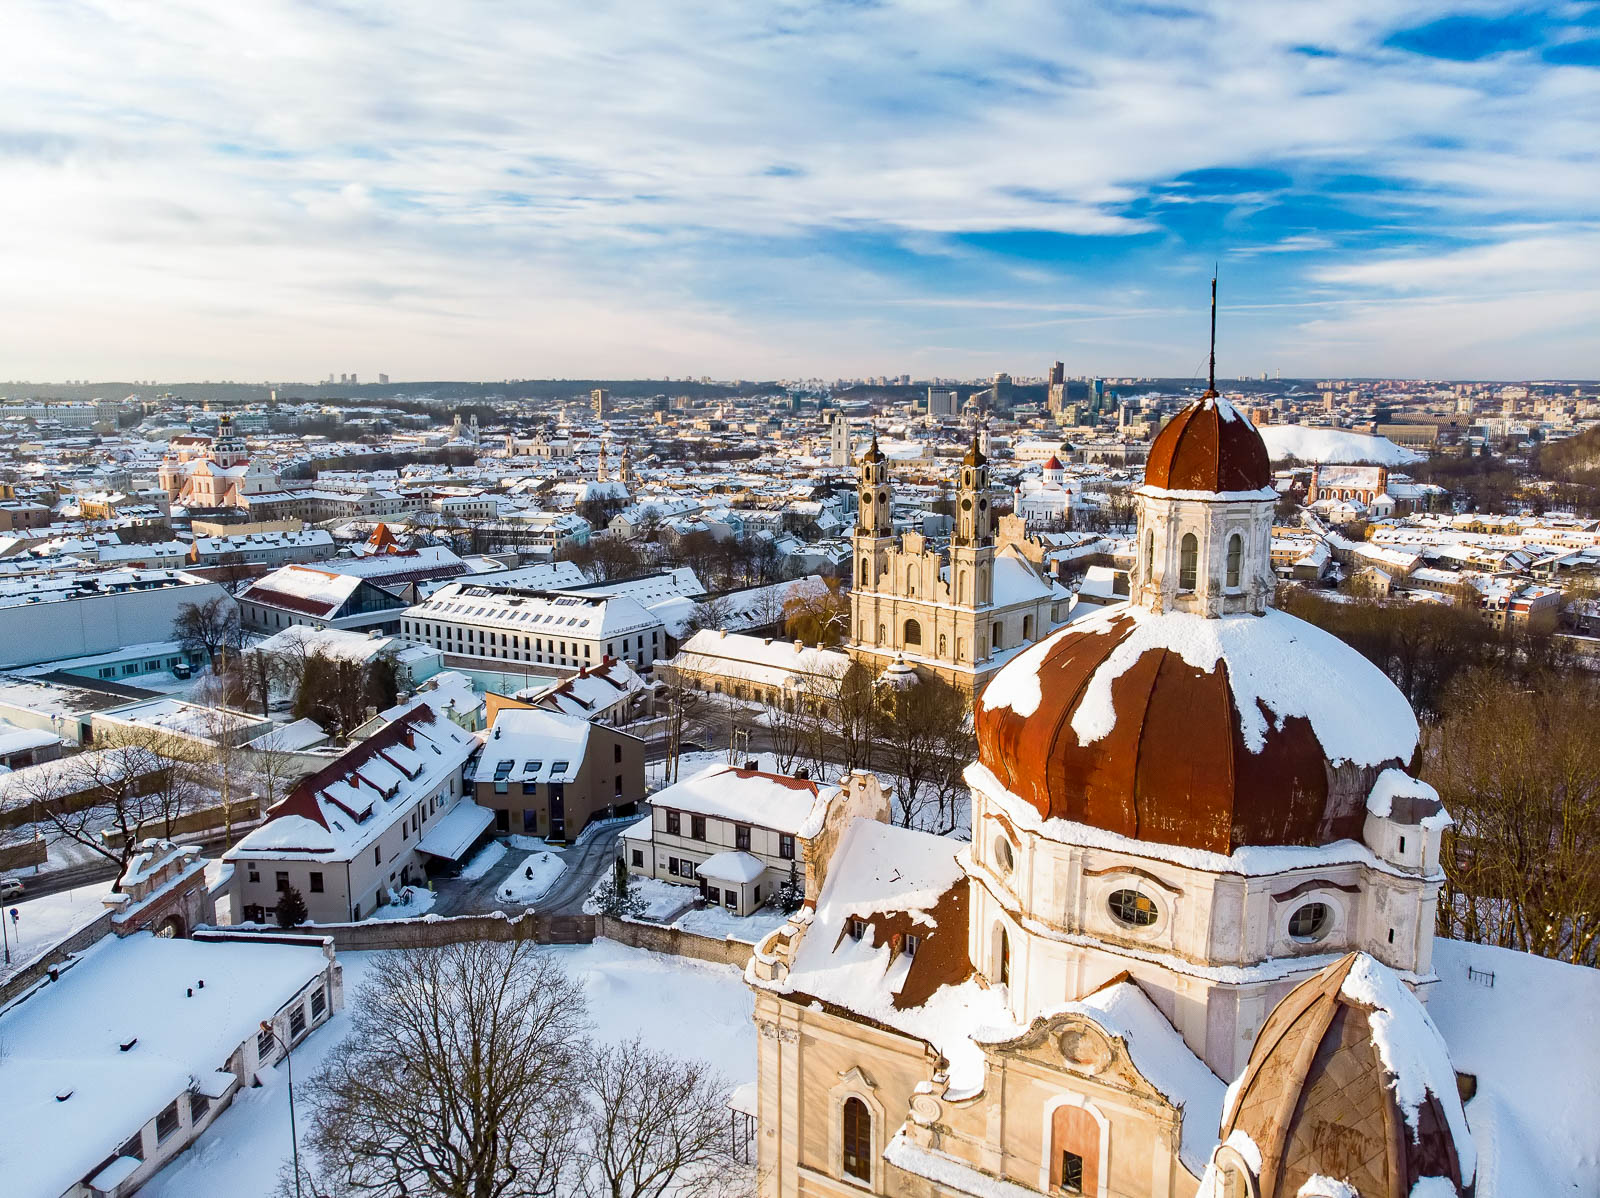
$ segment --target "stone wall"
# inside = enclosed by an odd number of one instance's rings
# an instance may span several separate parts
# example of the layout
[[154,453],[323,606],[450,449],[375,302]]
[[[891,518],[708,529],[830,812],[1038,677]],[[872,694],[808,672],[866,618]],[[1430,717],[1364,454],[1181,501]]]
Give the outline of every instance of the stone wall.
[[46,841],[41,838],[34,838],[13,844],[0,847],[0,870],[8,870],[44,864],[48,855],[48,846]]
[[542,944],[587,944],[603,937],[631,947],[743,968],[754,949],[752,944],[729,939],[718,939],[663,926],[621,920],[601,915],[549,915],[529,909],[516,916],[497,913],[448,917],[424,916],[413,919],[377,920],[338,924],[316,924],[288,930],[265,925],[243,925],[226,929],[226,933],[257,936],[311,935],[331,938],[338,951],[377,951],[437,946],[475,940],[507,941],[530,939]]
[[0,1007],[4,1006],[46,977],[53,968],[62,965],[72,954],[82,952],[110,933],[112,925],[112,911],[108,908],[101,916],[58,943],[33,962],[0,985]]

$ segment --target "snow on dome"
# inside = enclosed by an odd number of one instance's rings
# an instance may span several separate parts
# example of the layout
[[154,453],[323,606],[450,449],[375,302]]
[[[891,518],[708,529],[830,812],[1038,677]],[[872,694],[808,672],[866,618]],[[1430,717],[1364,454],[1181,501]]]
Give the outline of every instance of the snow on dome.
[[1188,846],[1226,855],[1244,845],[1325,844],[1360,835],[1375,771],[1409,762],[1419,738],[1416,720],[1402,693],[1366,659],[1326,632],[1277,610],[1216,618],[1118,605],[1079,619],[1002,667],[983,694],[976,711],[981,760],[1002,784],[1045,816],[1098,827],[1137,839]]
[[1430,784],[1411,776],[1401,769],[1392,767],[1382,771],[1374,783],[1365,805],[1370,813],[1381,818],[1393,818],[1402,823],[1416,823],[1429,828],[1444,828],[1454,821],[1443,808],[1438,792]]
[[1395,972],[1365,953],[1357,954],[1340,988],[1341,996],[1370,1009],[1368,1021],[1381,1061],[1393,1078],[1392,1087],[1394,1097],[1414,1138],[1419,1133],[1421,1109],[1430,1096],[1442,1108],[1456,1147],[1462,1179],[1470,1180],[1476,1173],[1476,1155],[1456,1085],[1455,1072],[1442,1036],[1420,1001]]

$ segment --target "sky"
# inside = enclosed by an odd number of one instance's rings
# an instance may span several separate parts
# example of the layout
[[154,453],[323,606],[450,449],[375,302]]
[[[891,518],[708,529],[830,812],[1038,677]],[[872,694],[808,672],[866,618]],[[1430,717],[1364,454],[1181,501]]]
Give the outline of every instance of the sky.
[[1074,0],[774,2],[293,0],[7,0],[0,68],[0,379],[317,380],[331,372],[427,379],[1042,374],[1059,358],[1070,375],[1203,375],[1209,276],[1220,275],[1219,375],[1600,378],[1600,4],[1436,4],[1381,0],[1079,3]]

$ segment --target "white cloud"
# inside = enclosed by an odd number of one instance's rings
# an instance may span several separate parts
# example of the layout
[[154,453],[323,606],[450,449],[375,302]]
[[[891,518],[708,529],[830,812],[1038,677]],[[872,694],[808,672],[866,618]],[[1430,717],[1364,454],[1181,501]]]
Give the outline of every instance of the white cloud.
[[[1593,199],[1593,73],[1539,70],[1519,61],[1430,65],[1374,51],[1395,11],[1377,0],[1325,5],[1227,4],[1185,19],[1043,0],[976,7],[923,0],[871,5],[499,4],[353,3],[324,8],[273,0],[240,3],[14,0],[0,44],[0,245],[12,284],[0,305],[14,337],[14,374],[314,375],[354,365],[417,377],[885,369],[884,354],[927,354],[917,365],[942,370],[1034,346],[1009,339],[940,362],[915,325],[917,300],[957,298],[946,288],[847,253],[810,261],[795,251],[865,234],[925,249],[964,233],[1025,229],[1124,239],[1159,227],[1123,209],[1152,185],[1203,168],[1300,161],[1415,180],[1439,206],[1492,229],[1502,215],[1564,223]],[[1047,291],[1053,274],[1014,260],[993,272],[992,290]],[[1360,296],[1376,276],[1326,271],[1314,282]],[[1321,236],[1301,233],[1253,250],[1316,250]],[[1121,330],[1134,345],[1160,345],[1149,323]],[[1123,370],[1174,368],[1171,361],[1128,361]],[[1293,52],[1309,43],[1338,53],[1315,59]],[[1552,346],[1576,363],[1593,347]]]

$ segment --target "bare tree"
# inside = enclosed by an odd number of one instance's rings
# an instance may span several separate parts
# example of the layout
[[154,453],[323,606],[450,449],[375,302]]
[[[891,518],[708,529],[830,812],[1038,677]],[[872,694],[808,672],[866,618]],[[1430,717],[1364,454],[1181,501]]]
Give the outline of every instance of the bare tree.
[[18,770],[8,779],[8,792],[13,806],[28,805],[36,822],[117,865],[119,878],[140,839],[153,833],[171,834],[176,819],[190,810],[201,791],[188,760],[174,754],[172,737],[158,730],[129,724],[103,732],[97,749]]
[[637,1039],[596,1050],[587,1069],[585,1081],[583,1176],[581,1194],[614,1198],[661,1198],[670,1192],[725,1198],[754,1193],[752,1172],[734,1163],[726,1082],[700,1062],[681,1060],[653,1050]]
[[1445,718],[1428,739],[1424,776],[1437,787],[1456,824],[1445,833],[1441,864],[1446,878],[1437,907],[1440,934],[1590,965],[1600,964],[1600,717],[1600,681],[1578,673],[1513,680],[1497,669],[1479,668],[1461,675],[1448,693]]
[[786,632],[791,636],[812,644],[828,647],[840,644],[848,634],[850,619],[850,599],[841,592],[839,580],[829,578],[821,588],[797,588],[784,604],[783,615]]
[[241,643],[241,635],[238,604],[230,597],[218,596],[200,603],[187,603],[180,606],[173,623],[173,637],[186,653],[204,655],[208,662],[215,664],[228,652],[237,651]]
[[814,702],[808,709],[813,717],[807,732],[807,754],[818,776],[825,776],[831,767],[837,765],[847,770],[871,767],[877,740],[880,716],[873,678],[869,670],[858,662],[851,661],[836,677],[818,672],[808,680]]
[[582,1102],[586,1020],[582,988],[532,942],[474,942],[389,954],[350,1005],[354,1027],[305,1088],[311,1115],[307,1142],[315,1162],[314,1191],[332,1198],[423,1193],[448,1198],[540,1198],[558,1193],[580,1145],[573,1112]]
[[954,798],[960,784],[961,769],[975,756],[970,720],[970,705],[964,693],[936,676],[930,676],[902,689],[882,689],[882,738],[878,756],[879,764],[896,775],[896,799],[902,826],[925,826],[922,813],[930,801],[937,802],[939,814],[935,827],[926,829],[948,835],[956,829]]

